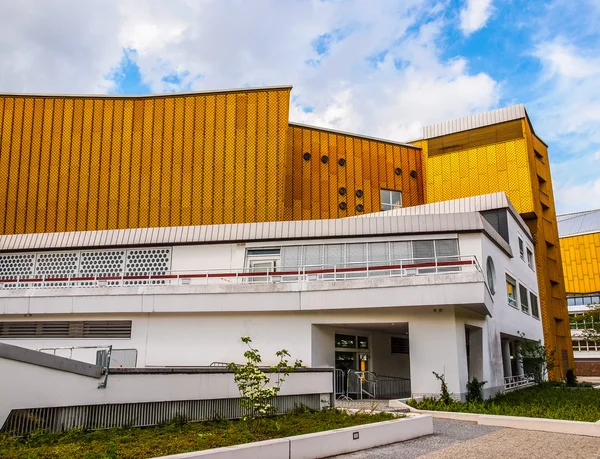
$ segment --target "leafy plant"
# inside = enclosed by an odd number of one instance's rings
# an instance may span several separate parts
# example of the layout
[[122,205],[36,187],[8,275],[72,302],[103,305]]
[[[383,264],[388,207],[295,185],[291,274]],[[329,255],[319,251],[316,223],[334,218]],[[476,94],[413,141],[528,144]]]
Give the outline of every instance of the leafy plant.
[[411,407],[424,410],[432,410],[514,416],[596,422],[600,420],[600,390],[579,386],[576,390],[562,386],[557,386],[549,383],[544,384],[514,391],[499,394],[481,403],[462,403],[454,400],[449,404],[442,404],[440,400],[432,398],[425,398],[421,401],[411,400],[407,402]]
[[296,360],[291,366],[288,359],[291,357],[288,351],[284,349],[276,352],[276,356],[279,360],[277,364],[268,368],[268,374],[258,366],[263,362],[258,350],[252,347],[250,337],[245,336],[240,339],[249,349],[243,353],[247,363],[241,365],[229,364],[228,368],[234,372],[234,380],[241,394],[240,405],[245,410],[244,420],[261,418],[277,413],[277,408],[271,402],[278,394],[284,381],[294,369],[302,368],[302,360]]
[[116,428],[91,431],[73,430],[62,433],[37,432],[32,436],[12,437],[5,433],[0,433],[0,458],[5,459],[48,459],[52,458],[71,459],[108,459],[117,458],[138,459],[189,452],[304,434],[397,419],[390,413],[379,413],[375,414],[361,413],[351,415],[341,410],[331,409],[319,411],[304,408],[275,417],[262,419],[259,428],[255,430],[249,429],[247,423],[229,420],[217,422],[189,422],[183,426],[173,423],[141,428]]
[[566,373],[566,385],[569,387],[577,387],[577,378],[573,369],[568,369]]
[[452,399],[450,394],[448,390],[447,384],[445,380],[445,374],[440,375],[434,371],[433,372],[434,376],[439,380],[441,384],[440,397],[440,402],[445,405],[447,405],[451,404],[453,400]]
[[555,368],[555,357],[556,349],[550,350],[538,341],[534,341],[525,339],[525,335],[521,333],[520,345],[516,356],[523,361],[525,372],[533,374],[534,380],[536,384],[541,384],[546,380],[546,376]]
[[483,387],[488,381],[479,381],[475,376],[471,381],[467,382],[466,386],[467,390],[466,401],[469,403],[479,403],[483,402]]

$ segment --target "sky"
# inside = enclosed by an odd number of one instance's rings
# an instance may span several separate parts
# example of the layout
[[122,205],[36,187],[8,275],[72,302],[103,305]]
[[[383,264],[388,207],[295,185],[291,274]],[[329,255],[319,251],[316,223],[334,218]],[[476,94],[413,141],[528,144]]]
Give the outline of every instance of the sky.
[[518,103],[524,103],[536,132],[549,146],[555,197],[558,214],[600,207],[600,0],[159,0],[23,0],[1,2],[0,16],[0,92],[144,94],[272,85],[293,85],[289,120],[406,142],[422,136],[422,126]]

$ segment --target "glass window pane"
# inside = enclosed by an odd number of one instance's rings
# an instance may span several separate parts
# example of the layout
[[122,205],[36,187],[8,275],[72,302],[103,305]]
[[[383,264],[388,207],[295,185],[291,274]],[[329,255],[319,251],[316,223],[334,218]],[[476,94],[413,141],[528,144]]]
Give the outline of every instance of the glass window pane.
[[358,348],[361,349],[368,349],[368,338],[359,336],[358,339]]
[[369,261],[370,265],[380,265],[382,266],[387,265],[390,259],[389,250],[389,243],[385,242],[379,242],[375,243],[369,243],[368,245]]
[[300,267],[301,263],[300,262],[301,246],[286,246],[281,248],[281,263],[282,269],[294,270],[299,267]]
[[391,198],[391,203],[393,207],[397,208],[401,208],[402,206],[402,193],[398,191],[392,191],[390,192]]
[[323,260],[323,245],[311,245],[304,247],[304,266],[308,269],[314,269],[322,266]]
[[335,346],[338,348],[356,348],[356,338],[354,335],[336,334],[335,337]]
[[397,261],[404,260],[402,261],[410,260],[412,256],[412,252],[411,245],[410,241],[399,241],[395,242],[392,242],[391,246],[392,248],[392,260]]
[[341,267],[343,263],[343,256],[344,244],[329,244],[324,246],[325,261],[326,267],[331,267],[336,266]]
[[509,276],[507,275],[506,277],[508,301],[509,305],[516,308],[517,306],[516,281]]
[[519,284],[519,293],[521,304],[522,313],[523,312],[529,314],[528,293],[527,289],[523,285]]

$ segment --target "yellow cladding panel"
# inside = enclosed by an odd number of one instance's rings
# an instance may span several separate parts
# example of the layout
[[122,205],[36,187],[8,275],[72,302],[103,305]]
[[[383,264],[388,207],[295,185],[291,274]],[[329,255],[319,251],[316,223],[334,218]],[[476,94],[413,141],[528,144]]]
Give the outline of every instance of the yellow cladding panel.
[[566,237],[560,239],[560,246],[566,291],[569,293],[594,293],[600,291],[600,233],[593,233],[578,236]]
[[289,98],[290,88],[144,98],[0,96],[0,208],[7,210],[0,214],[0,234],[5,234],[227,223],[280,220],[284,218],[284,180],[286,172]]
[[[410,147],[317,129],[294,125],[289,125],[287,161],[291,169],[285,173],[285,217],[292,220],[337,218],[380,211],[380,189],[402,191],[403,207],[424,204],[423,167],[422,152],[420,148]],[[416,177],[411,177],[411,171],[415,171]],[[402,170],[397,174],[396,169]]]
[[[532,212],[534,208],[527,147],[525,139],[523,138],[434,155],[427,158],[427,202],[436,202],[502,191],[506,193],[517,210],[521,213]],[[421,145],[428,141],[420,141]]]

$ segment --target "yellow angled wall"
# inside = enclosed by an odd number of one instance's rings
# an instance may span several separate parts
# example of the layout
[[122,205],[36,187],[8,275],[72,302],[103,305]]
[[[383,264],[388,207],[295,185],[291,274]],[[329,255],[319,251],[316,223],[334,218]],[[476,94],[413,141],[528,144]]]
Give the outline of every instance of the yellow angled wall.
[[529,161],[525,138],[507,141],[429,156],[427,162],[427,203],[437,202],[504,191],[519,213],[528,213],[533,211],[532,187],[530,178]]
[[583,235],[560,238],[560,244],[565,284],[567,293],[594,293],[600,291],[600,233],[592,233]]
[[272,89],[143,98],[0,96],[0,210],[0,234],[190,225],[281,220],[283,216],[284,174],[286,155],[290,88]]

